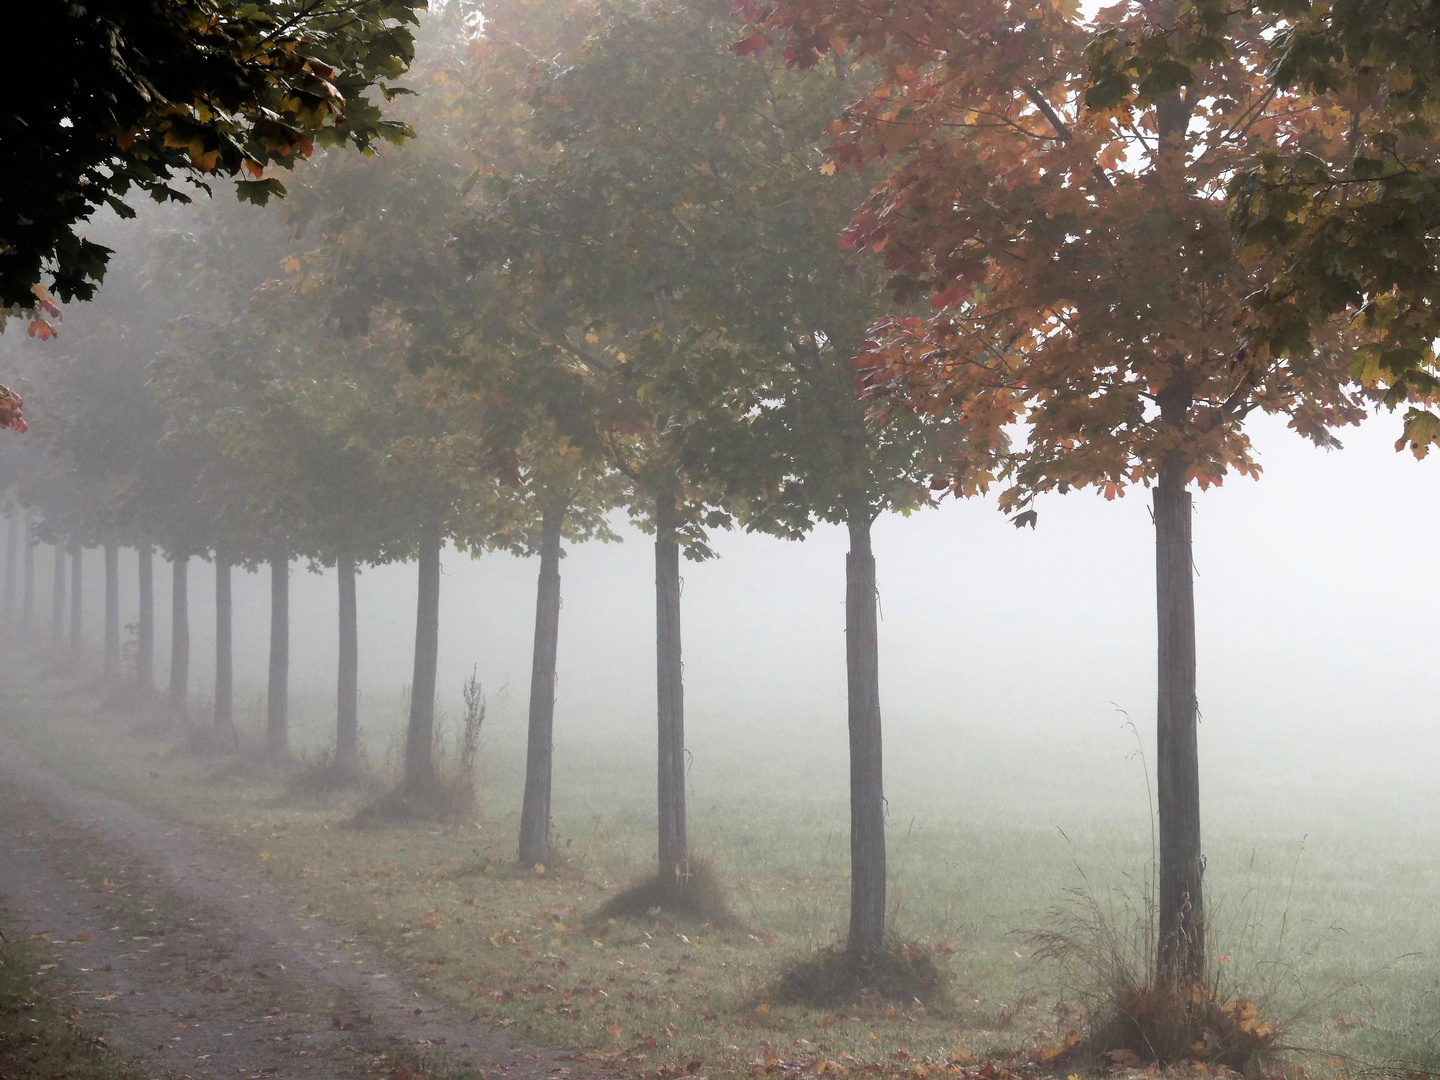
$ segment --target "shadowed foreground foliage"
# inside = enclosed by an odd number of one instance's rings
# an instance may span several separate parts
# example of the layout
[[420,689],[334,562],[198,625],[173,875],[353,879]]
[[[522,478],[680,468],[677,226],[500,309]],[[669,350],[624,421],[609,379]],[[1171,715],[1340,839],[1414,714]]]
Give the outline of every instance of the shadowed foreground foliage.
[[0,228],[6,241],[0,249],[0,306],[35,307],[35,287],[47,279],[61,299],[90,299],[103,277],[110,251],[78,224],[107,204],[123,217],[134,215],[123,201],[142,192],[157,201],[189,201],[181,180],[203,189],[228,174],[240,198],[260,203],[286,189],[266,168],[291,169],[316,148],[350,144],[367,151],[380,139],[398,143],[411,132],[366,94],[374,87],[387,102],[396,91],[389,83],[405,71],[414,55],[412,31],[421,5],[410,0],[362,0],[339,12],[304,2],[257,5],[224,0],[188,0],[184,3],[44,4],[30,12],[31,70],[40,81],[0,120],[0,141],[12,166],[0,180]]

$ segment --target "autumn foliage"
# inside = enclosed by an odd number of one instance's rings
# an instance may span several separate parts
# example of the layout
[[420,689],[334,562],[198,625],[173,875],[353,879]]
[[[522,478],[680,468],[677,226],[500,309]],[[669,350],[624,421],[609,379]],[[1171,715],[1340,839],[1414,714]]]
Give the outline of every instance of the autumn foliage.
[[[119,188],[80,196],[21,246],[0,237],[0,303],[46,270],[64,299],[93,292],[107,250],[71,234],[76,220],[132,185],[177,201],[170,178],[232,176],[251,202],[282,190],[273,174],[329,144],[368,151],[299,173],[285,226],[267,236],[232,206],[192,234],[163,237],[132,285],[165,339],[102,340],[165,426],[132,455],[95,442],[113,496],[100,539],[162,545],[178,560],[209,550],[223,566],[268,563],[280,583],[296,557],[349,568],[338,619],[356,650],[355,566],[422,559],[405,782],[367,817],[472,817],[482,698],[471,682],[467,733],[447,769],[435,722],[442,547],[540,555],[521,865],[540,874],[550,862],[552,755],[562,542],[612,536],[607,518],[620,507],[656,539],[660,873],[601,909],[603,918],[676,914],[721,927],[732,923],[713,875],[687,848],[679,554],[703,561],[712,531],[733,526],[798,540],[823,521],[847,529],[845,633],[850,769],[850,938],[789,970],[772,999],[851,1004],[880,992],[920,1001],[944,993],[931,955],[890,946],[874,521],[996,487],[1015,524],[1035,524],[1039,496],[1087,488],[1112,501],[1139,484],[1156,493],[1158,882],[1154,931],[1139,967],[1113,969],[1088,1031],[1040,1054],[1051,1065],[1090,1049],[1119,1066],[1190,1059],[1240,1069],[1273,1046],[1277,1030],[1248,999],[1219,994],[1206,976],[1190,491],[1261,472],[1245,422],[1259,411],[1325,448],[1387,388],[1391,405],[1440,397],[1426,306],[1440,291],[1428,265],[1402,283],[1387,251],[1346,258],[1346,230],[1368,221],[1409,260],[1425,259],[1426,179],[1432,140],[1398,82],[1366,98],[1358,70],[1332,80],[1315,64],[1273,65],[1334,30],[1258,5],[1123,0],[1086,22],[1070,0],[738,0],[739,26],[710,0],[664,4],[498,0],[479,10],[447,5],[426,26],[436,52],[412,73],[420,94],[386,113],[366,90],[390,97],[411,56],[411,0],[362,0],[350,10],[367,28],[306,19],[316,8],[188,2],[163,94],[75,129]],[[289,601],[285,585],[272,593],[272,743],[285,749]],[[342,662],[337,741],[355,740],[356,662]],[[92,501],[81,491],[70,537],[58,502],[42,512],[57,541],[86,538]],[[56,305],[32,289],[30,336],[53,337]],[[1440,440],[1440,420],[1420,410],[1406,429],[1417,452]],[[0,428],[25,429],[20,396],[0,385]],[[119,413],[94,394],[70,433]],[[1398,209],[1384,183],[1412,192],[1417,210]],[[1313,268],[1327,254],[1344,272],[1337,283]],[[198,39],[216,67],[186,68]],[[1401,128],[1386,158],[1362,154]]]
[[1226,183],[1268,147],[1333,146],[1344,138],[1349,115],[1342,100],[1278,91],[1268,75],[1271,30],[1258,12],[1215,10],[1229,47],[1197,51],[1184,63],[1139,63],[1175,35],[1184,7],[1169,0],[1123,0],[1085,24],[1069,3],[905,0],[878,8],[856,0],[741,0],[741,54],[779,43],[792,66],[846,68],[865,89],[832,125],[830,155],[837,169],[885,168],[884,176],[853,216],[844,241],[881,259],[899,303],[928,300],[932,313],[882,319],[856,357],[863,389],[880,419],[903,412],[957,419],[972,435],[936,472],[934,484],[966,495],[986,433],[1023,419],[1026,441],[1009,456],[1000,502],[1018,524],[1034,524],[1037,495],[1092,487],[1111,500],[1136,483],[1153,487],[1157,594],[1158,982],[1168,986],[1194,983],[1204,969],[1205,918],[1197,744],[1196,651],[1190,487],[1220,484],[1229,472],[1259,476],[1245,420],[1255,411],[1285,416],[1291,428],[1320,446],[1338,446],[1332,429],[1362,420],[1367,394],[1349,368],[1358,330],[1326,322],[1303,348],[1280,348],[1253,328],[1252,295],[1265,287],[1267,263],[1233,244]]
[[[1233,53],[1199,69],[1188,86],[1152,84],[1144,96],[1105,108],[1084,105],[1088,50],[1098,41],[1065,4],[902,4],[881,13],[866,4],[740,3],[749,27],[736,49],[751,49],[763,38],[782,38],[788,60],[805,67],[834,52],[873,75],[866,93],[834,124],[832,153],[838,167],[854,168],[882,158],[890,172],[857,212],[844,240],[883,259],[898,298],[928,297],[934,315],[882,321],[861,359],[872,395],[900,395],[908,406],[927,412],[958,411],[976,425],[996,425],[1022,414],[1029,422],[1030,444],[1017,461],[1006,505],[1023,509],[1037,492],[1095,485],[1109,498],[1181,459],[1186,477],[1208,486],[1230,472],[1259,473],[1242,422],[1254,410],[1285,414],[1299,433],[1325,445],[1331,428],[1360,420],[1362,405],[1333,332],[1308,353],[1270,351],[1246,337],[1247,296],[1260,285],[1250,265],[1236,255],[1228,230],[1225,181],[1258,147],[1337,138],[1341,116],[1326,102],[1274,94],[1266,78],[1261,25],[1237,21]],[[1111,7],[1098,16],[1099,42],[1174,18],[1165,4],[1134,2]]]

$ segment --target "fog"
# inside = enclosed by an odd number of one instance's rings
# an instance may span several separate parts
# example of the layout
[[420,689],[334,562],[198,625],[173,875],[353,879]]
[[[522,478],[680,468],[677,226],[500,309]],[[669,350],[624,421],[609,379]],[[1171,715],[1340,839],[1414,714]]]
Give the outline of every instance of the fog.
[[[1265,473],[1260,482],[1239,478],[1195,497],[1195,553],[1203,781],[1212,815],[1300,794],[1383,802],[1399,787],[1412,814],[1440,787],[1440,738],[1432,680],[1436,585],[1429,544],[1440,516],[1432,491],[1434,462],[1394,452],[1397,418],[1383,412],[1344,434],[1345,450],[1320,451],[1270,419],[1253,425]],[[990,500],[952,501],[908,517],[885,515],[876,526],[888,788],[894,796],[918,773],[985,783],[1022,760],[1031,783],[1089,789],[1088,799],[1143,800],[1144,780],[1121,710],[1133,718],[1147,747],[1153,740],[1154,680],[1153,541],[1148,492],[1137,487],[1111,503],[1087,492],[1043,498],[1036,529],[1014,529]],[[715,538],[719,559],[683,565],[687,735],[698,764],[711,752],[742,751],[777,762],[818,754],[829,760],[828,779],[842,782],[845,724],[843,529],[822,526],[804,543],[724,531]],[[653,542],[616,515],[622,543],[569,545],[563,561],[556,751],[564,757],[568,735],[601,729],[637,743],[654,737]],[[535,563],[503,553],[471,558],[447,548],[442,561],[439,698],[453,709],[473,664],[491,697],[491,731],[519,739],[529,691]],[[368,737],[383,744],[403,724],[398,697],[411,680],[415,590],[413,564],[365,568],[359,580],[360,684]],[[334,700],[335,580],[297,565],[292,576],[292,699],[316,718],[315,739]],[[239,711],[263,697],[268,630],[268,570],[235,576],[235,662]],[[213,577],[197,559],[191,569],[192,694],[209,694],[213,648]],[[157,569],[157,663],[168,650],[169,575]],[[99,552],[90,551],[86,575],[92,644],[99,634]],[[122,554],[122,623],[135,618],[134,554]],[[48,554],[37,559],[42,620],[48,598]]]
[[[1379,408],[1320,450],[1260,406],[1338,417],[1406,376],[1348,368],[1368,324],[1324,325],[1306,350],[1273,348],[1257,287],[1273,269],[1244,244],[1222,183],[1254,165],[1253,146],[1342,142],[1330,99],[1270,84],[1265,30],[1130,124],[1074,94],[1111,60],[1065,5],[959,4],[945,45],[932,6],[820,4],[822,28],[767,2],[590,4],[389,1],[336,12],[308,6],[241,58],[274,101],[225,106],[206,92],[99,130],[105,150],[76,192],[130,153],[215,185],[214,199],[129,200],[64,226],[106,247],[66,273],[63,249],[36,255],[38,308],[0,308],[0,539],[14,571],[18,514],[60,545],[34,551],[33,621],[22,623],[8,572],[0,625],[0,1075],[43,1040],[64,1065],[22,1071],[14,1080],[156,1076],[404,1080],[749,1080],[831,1074],[875,1080],[1156,1080],[1158,1075],[1343,1080],[1365,1073],[1439,1077],[1440,708],[1435,690],[1439,460],[1396,451],[1402,416]],[[172,549],[257,559],[231,572],[233,696],[218,694],[215,564],[188,561],[188,659],[172,664]],[[865,529],[875,511],[994,472],[997,490],[874,522],[878,651]],[[555,594],[538,553],[605,520],[618,539],[563,544],[553,732],[545,715]],[[357,695],[351,697],[341,567],[356,553],[410,559],[359,567]],[[153,664],[138,666],[140,544],[154,551]],[[84,549],[77,636],[69,544],[118,548],[119,651],[101,547]],[[1130,20],[1157,50],[1156,4],[1086,5],[1084,18]],[[1037,496],[1035,526],[1017,529],[998,506],[1063,479],[1082,489]],[[704,524],[713,509],[783,533],[829,516],[800,542]],[[1125,474],[1160,481],[1158,524],[1143,484],[1109,501],[1094,490]],[[673,636],[674,554],[708,544],[715,558],[680,561],[682,660]],[[263,560],[278,549],[314,555],[291,563],[288,610]],[[69,296],[106,249],[115,249],[92,303]],[[217,43],[220,15],[165,31]],[[1236,474],[1242,427],[1264,476]],[[1194,638],[1182,557],[1193,522]],[[77,1045],[103,1059],[97,1072],[71,1069]],[[270,16],[264,3],[237,14],[248,34]],[[1350,111],[1350,155],[1372,134]]]

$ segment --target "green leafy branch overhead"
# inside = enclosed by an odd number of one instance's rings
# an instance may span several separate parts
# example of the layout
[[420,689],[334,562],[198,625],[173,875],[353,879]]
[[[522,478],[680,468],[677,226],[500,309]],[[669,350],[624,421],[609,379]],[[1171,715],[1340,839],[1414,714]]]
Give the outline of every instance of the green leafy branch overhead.
[[413,58],[412,27],[424,0],[56,0],[27,10],[28,83],[11,94],[11,104],[0,115],[0,149],[8,165],[0,179],[0,308],[34,309],[44,283],[63,300],[90,298],[103,277],[110,250],[85,235],[80,225],[102,207],[133,217],[125,198],[135,189],[159,201],[189,201],[176,184],[183,179],[207,191],[211,176],[234,176],[239,197],[259,203],[285,191],[272,168],[288,168],[320,146],[350,145],[368,152],[377,140],[402,141],[411,133],[406,125],[386,116],[382,105],[402,90],[393,84]]

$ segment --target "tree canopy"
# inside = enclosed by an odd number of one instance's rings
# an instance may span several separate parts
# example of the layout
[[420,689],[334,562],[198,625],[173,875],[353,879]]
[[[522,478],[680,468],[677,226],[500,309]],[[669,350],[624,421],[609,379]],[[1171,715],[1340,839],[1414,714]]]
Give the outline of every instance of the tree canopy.
[[79,228],[101,206],[128,217],[131,189],[159,200],[188,200],[180,181],[207,189],[210,176],[234,176],[238,196],[258,203],[285,190],[273,170],[288,169],[318,146],[350,145],[368,151],[378,139],[397,141],[409,134],[404,124],[388,117],[370,90],[389,100],[413,55],[412,27],[422,0],[280,0],[262,5],[236,0],[69,0],[37,5],[27,15],[27,83],[0,115],[0,150],[8,164],[0,189],[0,307],[35,308],[42,283],[63,300],[91,298],[111,252]]
[[1408,404],[1401,441],[1421,457],[1440,437],[1434,343],[1440,332],[1440,160],[1435,104],[1440,93],[1440,67],[1431,44],[1440,20],[1440,8],[1424,0],[1280,3],[1269,0],[1234,5],[1198,0],[1182,6],[1164,34],[1111,33],[1091,45],[1089,101],[1098,109],[1143,107],[1158,96],[1194,86],[1206,68],[1248,48],[1241,28],[1263,21],[1266,91],[1276,100],[1303,100],[1328,107],[1329,122],[1262,145],[1229,177],[1230,223],[1247,261],[1258,269],[1258,284],[1248,296],[1247,335],[1259,350],[1300,355],[1312,349],[1336,315],[1356,319],[1368,338],[1351,356],[1351,373],[1357,380],[1382,386],[1390,407]]

